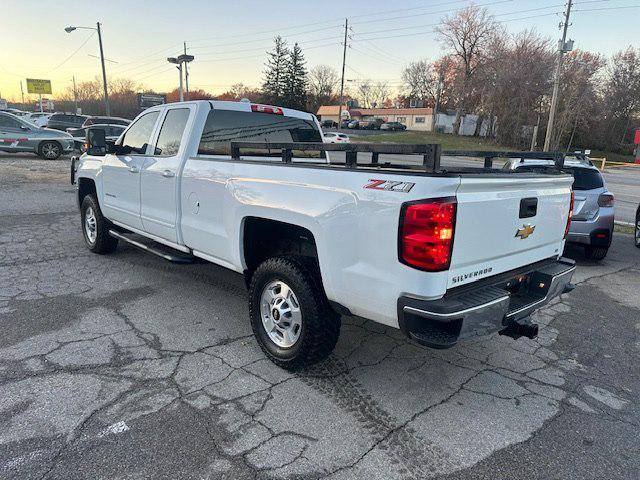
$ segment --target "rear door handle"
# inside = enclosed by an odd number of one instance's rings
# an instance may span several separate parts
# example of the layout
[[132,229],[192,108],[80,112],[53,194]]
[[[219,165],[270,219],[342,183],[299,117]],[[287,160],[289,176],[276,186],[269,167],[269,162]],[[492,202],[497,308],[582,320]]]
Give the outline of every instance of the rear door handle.
[[166,178],[170,178],[175,177],[175,173],[173,171],[169,170],[164,170],[162,174],[162,176]]
[[140,172],[139,167],[135,166],[132,166],[128,168],[131,173],[138,173]]

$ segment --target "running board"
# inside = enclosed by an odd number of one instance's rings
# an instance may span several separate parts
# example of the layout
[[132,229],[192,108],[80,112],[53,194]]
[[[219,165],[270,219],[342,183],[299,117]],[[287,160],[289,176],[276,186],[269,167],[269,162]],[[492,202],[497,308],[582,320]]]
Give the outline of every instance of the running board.
[[157,247],[147,245],[139,241],[127,237],[126,234],[113,230],[109,230],[109,235],[119,240],[121,240],[131,245],[144,251],[155,255],[174,263],[185,264],[194,263],[194,257],[190,255],[179,252],[168,247],[161,246],[167,250],[164,251]]

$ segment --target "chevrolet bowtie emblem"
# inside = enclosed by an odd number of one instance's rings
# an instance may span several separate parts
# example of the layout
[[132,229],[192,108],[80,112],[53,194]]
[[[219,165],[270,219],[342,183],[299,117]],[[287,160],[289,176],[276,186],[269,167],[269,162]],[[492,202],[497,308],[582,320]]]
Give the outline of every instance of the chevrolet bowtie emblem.
[[528,224],[524,224],[522,228],[518,229],[515,235],[515,237],[520,237],[521,239],[525,239],[533,233],[535,229],[535,225]]

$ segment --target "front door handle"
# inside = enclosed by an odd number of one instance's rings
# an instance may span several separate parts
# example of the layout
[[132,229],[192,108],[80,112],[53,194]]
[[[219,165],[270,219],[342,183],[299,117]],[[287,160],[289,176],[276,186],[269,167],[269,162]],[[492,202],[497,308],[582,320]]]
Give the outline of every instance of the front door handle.
[[162,174],[162,176],[166,178],[170,178],[175,177],[175,173],[173,171],[169,170],[164,170]]
[[129,168],[129,172],[134,173],[139,173],[140,171],[139,167],[135,166],[130,166]]

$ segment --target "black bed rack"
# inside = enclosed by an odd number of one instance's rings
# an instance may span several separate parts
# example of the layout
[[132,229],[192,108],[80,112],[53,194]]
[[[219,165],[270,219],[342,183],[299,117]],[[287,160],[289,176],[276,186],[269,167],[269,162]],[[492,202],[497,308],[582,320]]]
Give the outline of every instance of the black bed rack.
[[333,144],[317,142],[290,142],[282,143],[260,142],[230,142],[231,155],[233,159],[240,159],[243,149],[280,150],[281,161],[286,164],[292,163],[293,151],[307,151],[320,152],[322,157],[326,157],[324,152],[345,152],[345,167],[350,168],[358,167],[358,153],[371,153],[371,161],[366,166],[383,167],[394,167],[389,163],[379,164],[379,154],[422,155],[422,168],[430,172],[441,172],[441,156],[455,156],[479,158],[484,158],[483,168],[487,170],[493,169],[493,159],[498,158],[540,159],[553,160],[557,168],[561,169],[564,164],[564,154],[560,152],[486,151],[461,151],[455,150],[443,151],[440,144],[414,144],[370,143]]

